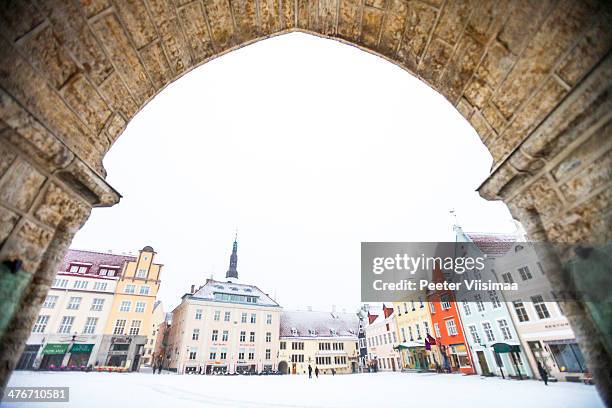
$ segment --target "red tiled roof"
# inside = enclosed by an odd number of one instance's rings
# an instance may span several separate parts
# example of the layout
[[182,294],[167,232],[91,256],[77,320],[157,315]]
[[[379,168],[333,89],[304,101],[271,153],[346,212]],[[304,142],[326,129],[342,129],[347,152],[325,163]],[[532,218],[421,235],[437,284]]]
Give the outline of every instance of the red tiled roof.
[[385,318],[387,318],[392,315],[394,311],[393,307],[385,307],[387,306],[383,304],[383,310]]
[[81,250],[69,249],[66,254],[59,268],[60,273],[69,271],[70,265],[72,263],[83,263],[93,265],[88,269],[88,274],[92,274],[97,275],[101,265],[112,266],[118,266],[118,274],[115,276],[120,276],[123,268],[123,264],[127,261],[135,261],[137,257],[129,255],[121,255],[115,254]]

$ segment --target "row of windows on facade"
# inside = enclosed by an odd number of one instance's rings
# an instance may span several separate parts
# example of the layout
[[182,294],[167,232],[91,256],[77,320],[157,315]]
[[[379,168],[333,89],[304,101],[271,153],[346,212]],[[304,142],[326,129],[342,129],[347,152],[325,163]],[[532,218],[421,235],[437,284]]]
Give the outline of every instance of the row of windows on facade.
[[[115,326],[113,332],[114,335],[126,335],[125,331],[127,323],[127,319],[119,319],[115,321]],[[130,335],[138,335],[141,325],[141,320],[132,320],[129,330],[127,334]]]
[[[522,281],[533,279],[533,274],[528,266],[524,266],[516,269]],[[513,273],[510,271],[501,274],[502,279],[504,283],[514,283],[515,281]],[[478,270],[473,270],[472,272],[474,280],[482,280],[482,273]],[[541,264],[537,261],[537,265],[542,275],[546,274],[545,273]],[[467,271],[464,276],[465,280],[469,278],[469,274]]]
[[[408,338],[410,341],[419,340],[423,338],[421,334],[421,329],[419,323],[414,324],[415,331],[412,330],[412,326],[408,326],[408,337],[406,334],[406,326],[402,327],[401,326],[402,342],[406,342]],[[429,328],[429,323],[425,321],[422,322],[424,329],[424,334],[425,336],[430,333]]]
[[347,363],[347,357],[345,356],[333,356],[317,356],[319,357],[315,357],[315,363],[318,365],[332,365],[332,361],[333,361],[333,365],[346,365]]
[[[57,333],[64,334],[68,334],[72,333],[75,316],[63,316],[61,321],[58,327]],[[32,332],[35,333],[44,333],[47,327],[50,317],[49,315],[39,315],[33,327]],[[92,334],[94,333],[99,320],[97,317],[87,317],[86,321],[82,329],[81,334]]]
[[393,331],[389,331],[389,332],[373,336],[368,339],[368,343],[370,347],[379,346],[379,345],[396,343],[397,341],[396,333]]
[[[245,323],[249,322],[253,324],[257,323],[257,313],[250,313],[250,321],[249,318],[248,313],[242,311],[241,316],[241,323]],[[202,320],[203,316],[203,309],[196,309],[195,314],[195,320]],[[223,322],[231,322],[231,311],[224,311]],[[215,310],[213,316],[213,321],[221,321],[221,310]],[[272,314],[266,314],[266,324],[272,324]]]
[[[249,303],[255,304],[258,302],[258,298],[255,296],[242,295],[238,294],[219,293],[215,292],[213,296],[216,301],[232,302]],[[246,290],[251,290],[247,288]]]
[[[71,264],[69,268],[68,272],[73,273],[83,274],[87,274],[92,265],[85,265]],[[112,277],[117,275],[119,268],[115,268],[101,267],[98,271],[98,275]]]
[[[540,319],[545,319],[550,317],[550,314],[544,300],[542,295],[535,295],[530,297],[537,314]],[[520,299],[512,302],[520,322],[529,321],[529,316],[527,313],[523,303]],[[496,291],[488,291],[493,310],[502,306]],[[477,312],[484,312],[486,309],[485,305],[480,294],[474,294],[474,302],[476,306]],[[442,296],[440,299],[441,306],[443,310],[448,310],[451,306],[448,296]],[[463,309],[466,316],[470,316],[472,312],[469,300],[462,300]],[[436,313],[435,303],[431,302],[430,307],[431,313]]]
[[[200,334],[200,328],[194,328],[192,334],[192,340],[196,341],[199,340]],[[229,341],[229,330],[223,330],[221,334],[221,342]],[[211,341],[219,341],[219,330],[215,329],[216,330],[212,330]],[[246,331],[240,331],[239,338],[239,342],[246,342]],[[266,332],[265,338],[265,342],[270,343],[272,340],[272,332]],[[256,337],[255,332],[251,331],[249,334],[249,342],[255,342]]]
[[[54,309],[60,296],[53,295],[48,295],[41,308]],[[79,310],[82,301],[82,297],[70,297],[66,308],[70,310]],[[97,298],[93,298],[90,308],[91,311],[102,311],[105,299]],[[119,311],[124,312],[130,312],[132,308],[132,301],[122,301],[119,307]],[[138,313],[144,313],[146,308],[146,302],[137,301],[135,305],[134,311]]]
[[[73,284],[73,289],[79,289],[83,290],[88,288],[89,282],[84,280],[76,280]],[[68,279],[56,278],[52,286],[58,288],[67,288],[68,284]],[[108,283],[104,282],[94,282],[93,289],[95,291],[106,291]],[[124,293],[129,294],[136,294],[136,285],[132,284],[127,284],[124,289]],[[139,289],[139,295],[150,295],[150,287],[146,285],[141,285]]]
[[[308,332],[307,330],[309,336],[317,336],[315,335],[320,334],[322,333],[318,333],[315,329],[308,329]],[[299,334],[297,328],[292,328],[290,329],[292,337],[293,336],[298,336]],[[337,330],[333,328],[329,328],[329,335],[334,336],[338,335],[337,334]],[[352,329],[348,329],[349,333],[354,334],[354,330]]]
[[[251,360],[255,360],[255,350],[251,349],[247,352],[243,349],[239,349],[238,356],[238,360]],[[196,360],[197,358],[198,352],[196,348],[190,348],[188,356],[189,360]],[[217,348],[211,348],[209,352],[209,360],[217,360]],[[227,349],[221,349],[219,352],[219,360],[227,360]],[[271,349],[265,349],[265,360],[271,360]]]

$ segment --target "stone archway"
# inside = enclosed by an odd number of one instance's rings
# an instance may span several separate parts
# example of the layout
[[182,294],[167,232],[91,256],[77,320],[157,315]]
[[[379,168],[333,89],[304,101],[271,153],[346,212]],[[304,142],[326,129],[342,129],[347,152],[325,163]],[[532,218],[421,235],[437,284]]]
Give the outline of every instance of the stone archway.
[[287,362],[285,361],[281,361],[278,365],[278,372],[282,373],[283,374],[288,374],[289,372],[289,367]]
[[[106,181],[102,158],[133,116],[165,86],[192,69],[231,50],[271,36],[298,31],[339,40],[375,54],[413,73],[447,98],[474,127],[495,159],[490,177],[479,187],[480,194],[489,200],[504,200],[534,239],[600,242],[611,240],[610,138],[611,8],[603,1],[576,1],[360,0],[82,0],[3,1],[0,7],[0,249],[4,318],[0,320],[0,382],[4,385],[18,357],[64,250],[93,207],[115,205],[121,197]],[[565,309],[602,391],[610,389],[610,355],[582,304],[571,304]],[[550,277],[556,288],[569,289],[570,283],[560,271]]]

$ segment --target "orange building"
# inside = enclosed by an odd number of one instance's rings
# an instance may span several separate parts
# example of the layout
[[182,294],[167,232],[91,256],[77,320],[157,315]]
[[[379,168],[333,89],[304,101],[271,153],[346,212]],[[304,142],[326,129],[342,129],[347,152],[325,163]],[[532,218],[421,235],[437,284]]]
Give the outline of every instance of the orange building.
[[[448,370],[452,372],[461,372],[467,374],[471,374],[475,373],[468,344],[465,338],[453,291],[447,290],[427,291],[427,298],[429,305],[431,319],[433,326],[433,336],[437,343],[431,347],[436,361],[443,370]],[[441,283],[445,281],[444,276],[440,269],[435,268],[433,272],[433,282],[437,283]]]

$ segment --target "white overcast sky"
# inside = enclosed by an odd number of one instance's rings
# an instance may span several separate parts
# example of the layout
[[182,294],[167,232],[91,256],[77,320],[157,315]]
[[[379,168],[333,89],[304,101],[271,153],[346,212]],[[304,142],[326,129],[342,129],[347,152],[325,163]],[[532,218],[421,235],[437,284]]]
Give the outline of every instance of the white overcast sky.
[[209,62],[172,83],[138,113],[104,159],[109,182],[124,196],[118,206],[94,210],[86,226],[75,237],[72,248],[123,253],[151,244],[158,253],[156,260],[164,264],[160,297],[167,312],[177,305],[191,284],[202,285],[207,277],[225,278],[235,228],[239,231],[238,271],[241,282],[255,284],[287,308],[356,309],[360,300],[360,241],[453,241],[451,209],[455,209],[460,224],[466,231],[511,232],[516,228],[504,203],[483,201],[475,190],[488,175],[493,160],[468,122],[439,94],[394,64],[344,44],[299,33],[294,33],[259,42]]

